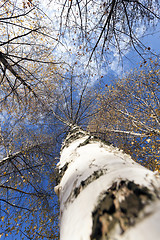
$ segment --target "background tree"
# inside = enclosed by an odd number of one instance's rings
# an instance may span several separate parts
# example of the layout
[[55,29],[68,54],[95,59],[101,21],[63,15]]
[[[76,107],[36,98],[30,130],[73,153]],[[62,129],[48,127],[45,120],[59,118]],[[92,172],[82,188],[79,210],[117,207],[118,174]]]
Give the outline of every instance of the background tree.
[[84,1],[71,0],[66,1],[62,1],[62,6],[60,27],[61,31],[61,37],[66,36],[72,32],[72,36],[74,28],[77,37],[77,41],[85,44],[83,46],[86,52],[90,51],[89,58],[90,61],[94,53],[95,58],[101,55],[103,56],[105,61],[112,62],[113,56],[116,56],[118,54],[121,59],[128,49],[132,46],[135,51],[142,57],[144,58],[143,51],[147,49],[150,51],[151,49],[143,44],[139,38],[142,32],[146,30],[146,27],[152,26],[157,24],[159,19],[159,5],[158,1],[138,0],[131,1],[121,0],[109,0],[105,1],[101,0],[97,1]]
[[17,96],[22,92],[27,94],[28,93],[34,95],[32,90],[38,87],[42,82],[42,76],[46,79],[47,75],[46,70],[44,73],[44,68],[42,69],[43,63],[47,68],[47,64],[56,64],[52,68],[56,67],[57,62],[54,61],[52,53],[53,49],[57,43],[57,40],[51,37],[52,28],[51,30],[51,21],[43,12],[38,6],[38,2],[25,0],[23,1],[2,1],[0,7],[1,11],[0,24],[1,28],[0,53],[0,62],[1,86],[3,91],[4,88],[8,89],[8,93],[7,96],[2,95],[2,100],[13,92]]
[[[1,181],[0,186],[1,190],[0,203],[1,230],[0,235],[2,239],[9,239],[11,234],[21,239],[40,239],[55,238],[59,235],[56,230],[57,226],[57,206],[52,186],[54,179],[51,174],[54,167],[57,150],[56,135],[49,136],[53,130],[50,123],[45,119],[48,113],[49,98],[53,100],[54,91],[57,81],[61,77],[57,75],[57,70],[56,63],[53,58],[52,51],[56,40],[48,35],[51,22],[47,16],[40,10],[36,1],[1,1],[0,6],[1,13],[0,22],[1,29],[0,50],[0,69],[1,95],[0,99],[1,111],[1,129],[0,150],[1,159],[0,164],[1,168],[0,171]],[[46,104],[46,110],[42,103],[45,98]]]
[[97,115],[90,122],[89,129],[103,139],[122,149],[131,155],[133,159],[139,162],[150,169],[159,171],[159,140],[160,130],[159,132],[160,124],[160,100],[159,92],[160,88],[159,84],[160,80],[159,63],[158,59],[151,60],[143,66],[141,65],[139,69],[130,72],[124,77],[116,82],[115,81],[109,86],[106,85],[103,93],[99,95],[99,101],[98,105],[99,111]]
[[[1,138],[0,145],[1,153],[0,170],[1,182],[0,186],[1,190],[0,202],[1,224],[1,230],[0,235],[2,239],[8,239],[13,235],[21,239],[39,239],[56,238],[58,234],[56,230],[57,226],[58,211],[56,201],[53,190],[54,181],[53,174],[53,170],[56,162],[55,158],[57,155],[57,148],[56,135],[54,135],[53,128],[54,121],[49,122],[45,116],[44,111],[41,111],[40,106],[33,98],[27,101],[25,97],[23,98],[24,104],[20,106],[16,97],[10,95],[1,104]],[[47,90],[46,83],[45,88]]]

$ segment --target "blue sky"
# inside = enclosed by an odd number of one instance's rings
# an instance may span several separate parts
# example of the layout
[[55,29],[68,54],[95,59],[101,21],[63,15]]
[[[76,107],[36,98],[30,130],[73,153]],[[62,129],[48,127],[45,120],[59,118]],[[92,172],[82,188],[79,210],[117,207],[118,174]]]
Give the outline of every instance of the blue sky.
[[[160,24],[158,24],[153,30],[151,27],[147,33],[147,30],[144,37],[141,37],[141,41],[147,46],[145,47],[150,47],[151,50],[150,51],[146,50],[145,55],[144,54],[146,62],[148,58],[152,58],[156,57],[151,53],[152,51],[155,55],[160,56]],[[123,64],[124,64],[122,73],[129,72],[132,68],[132,70],[135,68],[139,68],[139,67],[143,61],[143,59],[136,53],[134,49],[130,49],[130,50],[126,55],[123,60],[124,60]],[[117,70],[109,69],[108,73],[105,74],[103,78],[104,84],[110,84],[110,81],[112,81],[118,77],[120,77],[123,75],[116,71]]]

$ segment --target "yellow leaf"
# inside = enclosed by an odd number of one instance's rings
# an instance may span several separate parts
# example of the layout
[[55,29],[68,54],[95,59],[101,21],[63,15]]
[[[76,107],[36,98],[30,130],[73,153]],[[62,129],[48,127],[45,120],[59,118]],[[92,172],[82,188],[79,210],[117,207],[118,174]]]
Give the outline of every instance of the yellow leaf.
[[0,238],[4,235],[2,234],[4,233],[0,234]]
[[15,229],[15,227],[13,225],[10,229],[11,231]]

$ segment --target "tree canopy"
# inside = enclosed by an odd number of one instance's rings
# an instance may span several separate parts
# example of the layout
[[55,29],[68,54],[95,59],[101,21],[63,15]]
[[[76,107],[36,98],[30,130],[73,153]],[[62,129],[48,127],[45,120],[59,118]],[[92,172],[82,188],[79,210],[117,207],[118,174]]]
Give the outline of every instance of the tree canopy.
[[160,97],[159,93],[160,89],[160,80],[159,59],[150,59],[150,61],[144,65],[142,64],[139,69],[135,69],[122,78],[117,81],[114,81],[110,86],[106,85],[103,93],[98,95],[98,104],[99,112],[90,122],[89,129],[105,140],[119,147],[132,156],[134,160],[138,161],[149,168],[160,171],[159,160],[159,155],[160,117]]
[[[142,0],[126,1],[121,0],[103,1],[81,1],[75,0],[50,1],[48,5],[51,11],[50,16],[43,8],[43,1],[27,0],[2,0],[0,4],[0,102],[1,109],[0,116],[0,187],[1,191],[0,202],[0,239],[10,239],[10,236],[14,236],[18,239],[58,239],[58,205],[54,190],[56,178],[55,166],[58,160],[61,142],[72,125],[77,124],[115,145],[132,155],[136,161],[140,161],[149,168],[159,170],[158,158],[159,154],[158,146],[159,142],[159,60],[151,60],[150,64],[143,67],[139,71],[134,71],[122,79],[108,87],[102,87],[102,83],[99,79],[99,65],[107,64],[113,60],[112,55],[122,58],[132,46],[141,57],[145,58],[143,50],[152,53],[150,47],[144,45],[139,38],[144,29],[157,24],[159,19],[159,1]],[[50,19],[52,13],[54,18]]]

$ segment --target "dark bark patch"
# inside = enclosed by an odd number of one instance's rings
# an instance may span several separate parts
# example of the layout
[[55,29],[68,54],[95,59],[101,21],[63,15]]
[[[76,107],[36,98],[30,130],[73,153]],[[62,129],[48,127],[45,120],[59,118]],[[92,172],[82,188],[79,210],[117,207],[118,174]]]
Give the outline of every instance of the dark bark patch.
[[130,226],[135,225],[136,221],[141,219],[141,218],[145,217],[145,213],[140,215],[145,206],[151,203],[151,201],[154,201],[156,197],[155,193],[151,193],[149,189],[145,187],[141,186],[130,181],[122,181],[119,183],[114,183],[111,188],[106,191],[104,195],[105,197],[101,200],[92,214],[93,220],[93,225],[92,229],[91,240],[109,240],[112,235],[113,237],[115,228],[118,224],[118,228],[121,236]]
[[65,140],[62,146],[61,151],[66,147],[68,147],[70,144],[71,143],[76,140],[81,138],[82,137],[86,136],[87,134],[86,132],[81,129],[81,128],[77,126],[78,127],[73,127],[70,131]]
[[56,184],[57,186],[60,182],[62,178],[65,173],[65,172],[68,168],[69,163],[66,163],[59,171],[58,167],[56,170],[55,168],[55,176]]
[[97,179],[101,176],[105,174],[106,172],[106,170],[96,170],[98,171],[94,171],[86,180],[81,181],[81,183],[78,187],[74,188],[74,190],[71,194],[69,198],[71,199],[75,199],[80,193],[83,189],[87,187],[90,183]]
[[103,143],[106,145],[110,146],[111,144],[111,143],[103,141],[99,139],[95,136],[93,136],[89,135],[88,137],[84,142],[80,143],[78,147],[81,147],[86,145],[90,143],[96,142]]
[[80,143],[78,147],[81,147],[86,145],[90,143],[91,137],[90,135],[84,142]]

